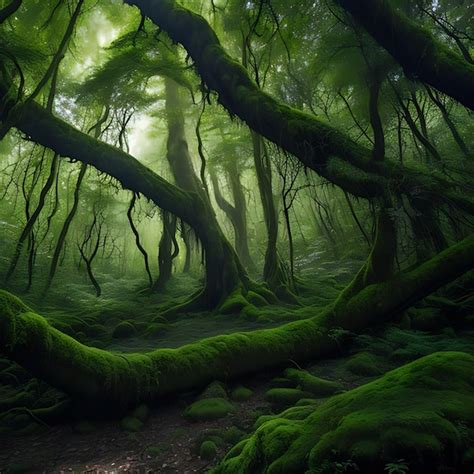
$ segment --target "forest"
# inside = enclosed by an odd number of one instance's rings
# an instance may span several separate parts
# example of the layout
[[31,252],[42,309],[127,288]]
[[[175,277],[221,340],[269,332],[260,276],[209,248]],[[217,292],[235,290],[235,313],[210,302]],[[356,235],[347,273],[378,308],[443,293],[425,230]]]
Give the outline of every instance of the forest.
[[474,1],[465,0],[0,0],[0,473],[209,473],[213,474],[474,473],[474,101]]

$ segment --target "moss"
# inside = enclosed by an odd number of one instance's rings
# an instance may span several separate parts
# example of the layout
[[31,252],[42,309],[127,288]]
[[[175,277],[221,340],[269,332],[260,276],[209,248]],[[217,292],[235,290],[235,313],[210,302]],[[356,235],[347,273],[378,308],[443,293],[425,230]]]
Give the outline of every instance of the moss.
[[236,291],[227,297],[223,304],[219,308],[219,312],[223,314],[231,314],[240,313],[249,303],[245,298],[240,291]]
[[269,305],[268,304],[268,302],[264,297],[257,293],[253,291],[248,291],[247,295],[246,293],[246,298],[248,302],[257,307],[261,307]]
[[228,397],[226,387],[223,383],[218,381],[214,381],[207,386],[200,395],[198,399],[215,398],[222,398],[227,399]]
[[336,465],[350,461],[358,466],[359,472],[370,473],[384,472],[385,465],[404,459],[412,472],[439,472],[440,465],[448,472],[470,472],[470,457],[466,455],[471,444],[469,433],[474,425],[474,356],[457,352],[443,352],[430,355],[387,373],[383,377],[350,391],[332,397],[320,405],[291,408],[279,415],[259,420],[255,433],[234,447],[215,470],[213,474],[278,473],[317,472],[323,466]]
[[184,415],[187,419],[194,422],[203,421],[209,421],[222,418],[233,412],[235,409],[232,403],[223,398],[207,398],[195,402],[188,407],[185,412]]
[[128,416],[124,418],[123,418],[120,423],[121,427],[124,431],[132,432],[136,432],[140,431],[143,427],[143,422],[137,418],[131,417],[132,416]]
[[412,308],[409,312],[411,319],[411,328],[419,330],[433,332],[438,332],[447,326],[449,326],[449,320],[440,312],[442,311],[432,308]]
[[136,335],[136,329],[134,325],[128,321],[123,321],[118,324],[114,329],[112,333],[112,337],[117,338],[127,338],[132,337]]
[[148,419],[150,414],[150,410],[148,406],[145,404],[141,404],[134,409],[131,414],[131,417],[135,418],[143,422],[144,422]]
[[379,363],[378,358],[374,355],[368,352],[360,352],[350,357],[344,365],[344,368],[354,374],[362,376],[371,376],[378,375],[382,372]]
[[304,391],[310,392],[314,395],[323,397],[334,394],[343,390],[343,387],[339,383],[322,379],[302,370],[290,369],[285,370],[285,376],[295,384],[299,388]]
[[240,402],[245,401],[251,398],[253,394],[253,391],[243,386],[240,386],[231,391],[231,399],[235,401],[239,401]]
[[169,324],[156,323],[152,323],[145,328],[144,332],[146,337],[151,339],[163,336],[169,329]]
[[233,445],[240,441],[241,440],[246,436],[246,433],[242,430],[235,426],[231,426],[226,430],[222,433],[222,436],[225,442],[226,442]]
[[257,321],[261,314],[258,309],[257,307],[252,304],[248,304],[248,305],[244,307],[242,313],[245,319],[249,321]]
[[267,391],[265,395],[267,400],[275,407],[280,408],[289,406],[294,404],[301,399],[306,398],[311,398],[312,394],[308,392],[302,390],[291,388],[275,388]]
[[157,445],[159,446],[148,446],[145,450],[145,454],[151,458],[155,458],[162,454],[166,451],[166,447],[162,445]]
[[200,458],[206,460],[210,460],[214,459],[217,454],[217,447],[215,443],[213,441],[207,440],[202,443],[200,447],[199,454]]

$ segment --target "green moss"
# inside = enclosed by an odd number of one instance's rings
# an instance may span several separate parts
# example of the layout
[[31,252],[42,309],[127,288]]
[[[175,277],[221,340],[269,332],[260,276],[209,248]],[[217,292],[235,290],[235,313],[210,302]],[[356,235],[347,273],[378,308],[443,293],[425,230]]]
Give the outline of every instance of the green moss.
[[237,427],[236,426],[232,426],[223,432],[222,436],[225,442],[226,442],[233,445],[240,441],[241,440],[246,436],[246,433]]
[[226,387],[223,383],[218,381],[214,381],[207,386],[200,395],[198,399],[215,398],[222,398],[227,399],[228,397]]
[[247,292],[246,297],[247,301],[257,307],[262,307],[268,305],[268,302],[264,297],[257,293],[253,291],[249,291]]
[[302,390],[290,388],[275,388],[267,391],[265,395],[267,400],[275,407],[280,408],[289,406],[293,405],[301,399],[306,398],[311,398],[312,394],[308,392]]
[[290,408],[278,416],[260,418],[254,434],[241,442],[229,452],[219,467],[211,472],[218,474],[243,474],[250,472],[257,474],[266,474],[310,472],[337,472],[333,471],[321,471],[321,467],[341,465],[350,462],[357,465],[360,472],[373,473],[383,472],[386,465],[404,459],[411,472],[439,472],[440,465],[448,472],[469,472],[471,459],[468,455],[472,440],[470,434],[474,425],[474,356],[456,352],[445,352],[432,354],[387,373],[383,377],[345,393],[334,396],[320,405]]
[[442,314],[440,310],[432,308],[412,308],[409,312],[411,319],[411,327],[414,329],[431,332],[438,332],[447,326],[449,326],[449,320]]
[[232,403],[223,398],[207,398],[195,402],[188,407],[185,412],[184,415],[187,419],[194,422],[203,421],[210,421],[225,417],[235,409]]
[[212,441],[208,440],[202,443],[200,447],[199,454],[200,458],[206,460],[210,460],[214,459],[217,453],[217,448],[216,444]]
[[285,376],[295,384],[299,388],[304,391],[310,392],[314,395],[323,397],[334,394],[343,390],[343,387],[339,383],[322,379],[302,370],[290,369],[285,370]]
[[162,454],[166,451],[166,447],[162,445],[157,445],[159,446],[148,446],[145,450],[145,454],[152,458],[155,458]]
[[148,419],[150,414],[150,410],[148,406],[144,404],[141,404],[134,409],[131,414],[131,417],[135,418],[143,422],[144,422]]
[[123,321],[118,324],[114,329],[112,333],[112,337],[117,338],[128,338],[136,335],[136,329],[134,325],[128,321]]
[[136,418],[130,416],[123,418],[121,421],[121,428],[125,431],[132,432],[136,432],[140,431],[143,427],[143,422],[137,418]]
[[163,336],[169,329],[169,324],[155,323],[154,323],[147,326],[144,332],[146,337],[151,339]]
[[231,399],[235,401],[241,401],[239,402],[245,401],[251,398],[253,394],[253,391],[243,386],[240,386],[231,391]]
[[379,365],[378,358],[374,355],[368,352],[360,352],[350,357],[344,365],[344,368],[354,374],[362,376],[370,376],[379,375],[382,371]]
[[219,308],[219,312],[223,314],[231,314],[240,313],[249,303],[242,294],[241,291],[236,291],[229,296]]

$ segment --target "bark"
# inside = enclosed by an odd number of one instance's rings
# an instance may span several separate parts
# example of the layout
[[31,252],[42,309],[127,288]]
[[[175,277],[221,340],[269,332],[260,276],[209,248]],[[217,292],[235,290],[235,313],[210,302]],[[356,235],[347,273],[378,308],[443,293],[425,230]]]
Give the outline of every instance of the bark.
[[450,130],[452,135],[458,146],[462,152],[468,158],[470,155],[469,149],[459,133],[456,127],[438,93],[434,92],[429,87],[425,87],[430,98],[436,105],[440,111],[444,120],[446,124]]
[[216,172],[211,166],[210,171],[210,175],[215,199],[217,204],[232,224],[234,232],[234,242],[236,251],[243,265],[250,270],[256,268],[251,258],[248,243],[248,237],[246,215],[246,203],[240,180],[239,172],[235,161],[226,162],[224,169],[231,186],[232,194],[234,201],[234,205],[225,199],[221,192]]
[[176,349],[161,349],[145,354],[117,354],[85,346],[50,326],[45,319],[36,314],[19,300],[5,291],[0,291],[0,353],[19,363],[35,376],[81,400],[113,409],[123,408],[145,401],[151,401],[161,396],[202,386],[213,380],[228,379],[286,364],[290,360],[298,362],[328,355],[337,350],[337,344],[331,332],[335,327],[354,332],[361,331],[373,324],[380,324],[474,267],[474,236],[470,236],[412,270],[400,273],[384,282],[370,284],[348,299],[343,305],[331,306],[312,318],[287,324],[276,328],[214,337]]
[[164,290],[172,275],[172,269],[173,261],[177,256],[179,252],[179,248],[176,239],[176,217],[166,212],[162,212],[163,228],[163,232],[160,240],[159,247],[158,263],[159,265],[159,275],[153,287],[154,291],[159,292]]
[[9,268],[5,277],[5,281],[9,281],[15,270],[20,257],[25,242],[32,234],[33,229],[45,204],[47,196],[56,179],[59,159],[59,156],[55,153],[53,156],[51,163],[50,172],[46,181],[41,190],[37,206],[27,221],[19,237],[13,254],[10,263]]
[[147,274],[150,288],[153,284],[153,280],[149,264],[149,259],[148,254],[142,244],[141,244],[139,232],[134,223],[132,214],[136,201],[136,195],[134,192],[127,211],[127,216],[129,223],[131,229],[133,233],[135,238],[135,242],[138,249],[142,255],[144,260],[145,269]]
[[413,79],[418,80],[430,85],[452,97],[470,109],[474,109],[474,65],[439,41],[428,31],[406,15],[396,7],[396,2],[384,0],[360,0],[356,2],[351,0],[336,0],[339,5],[354,16],[354,17],[379,44],[385,48],[404,69],[406,74]]
[[12,0],[7,6],[0,10],[0,25],[2,24],[12,15],[19,9],[23,2],[23,0]]
[[272,174],[270,160],[264,148],[264,144],[262,138],[256,133],[252,131],[252,139],[254,163],[267,233],[267,243],[265,257],[263,276],[264,279],[272,290],[277,292],[280,297],[285,293],[288,282],[277,248],[279,220],[272,189]]
[[374,71],[369,78],[369,113],[370,121],[373,132],[373,143],[372,158],[378,161],[383,160],[385,155],[385,140],[383,128],[378,106],[378,101],[383,78],[378,73]]
[[73,205],[64,222],[55,247],[45,288],[45,293],[49,290],[54,278],[62,251],[71,225],[77,212],[79,205],[80,190],[87,170],[87,165],[83,163],[81,166],[74,190],[74,196]]
[[138,6],[143,13],[169,34],[172,40],[183,45],[193,60],[203,80],[209,88],[218,92],[220,101],[229,111],[243,120],[256,132],[297,157],[309,168],[354,195],[366,198],[385,196],[387,190],[410,195],[413,189],[435,195],[440,193],[469,212],[473,212],[473,204],[470,199],[457,195],[441,176],[434,179],[426,174],[391,161],[375,162],[371,159],[371,150],[361,146],[344,134],[313,116],[287,106],[259,89],[242,66],[226,53],[214,32],[205,19],[181,6],[174,0],[126,0],[125,3]]

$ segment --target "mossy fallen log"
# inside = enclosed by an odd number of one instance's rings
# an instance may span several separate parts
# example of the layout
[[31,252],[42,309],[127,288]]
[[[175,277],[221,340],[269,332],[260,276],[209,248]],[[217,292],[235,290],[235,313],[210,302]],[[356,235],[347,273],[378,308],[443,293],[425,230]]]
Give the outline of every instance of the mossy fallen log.
[[358,332],[375,323],[381,323],[430,293],[474,267],[474,235],[447,249],[413,270],[400,274],[385,282],[367,286],[343,305],[330,305],[312,318],[283,325],[277,328],[217,336],[175,349],[161,349],[148,353],[118,354],[86,346],[54,328],[45,319],[34,312],[19,299],[5,291],[0,291],[0,353],[17,362],[37,377],[64,391],[74,398],[115,409],[128,407],[166,395],[203,386],[213,380],[223,380],[287,364],[289,360],[302,361],[328,355],[338,350],[338,342],[334,335],[334,328]]
[[[290,408],[279,415],[261,417],[253,434],[236,445],[226,456],[220,466],[213,470],[213,474],[278,474],[353,472],[375,473],[386,472],[389,464],[404,463],[409,470],[396,472],[424,473],[429,472],[472,472],[474,460],[470,437],[474,426],[474,356],[457,352],[438,352],[396,369],[374,381],[345,393],[332,397],[320,406],[306,405]],[[344,465],[348,468],[343,471],[336,469]]]

